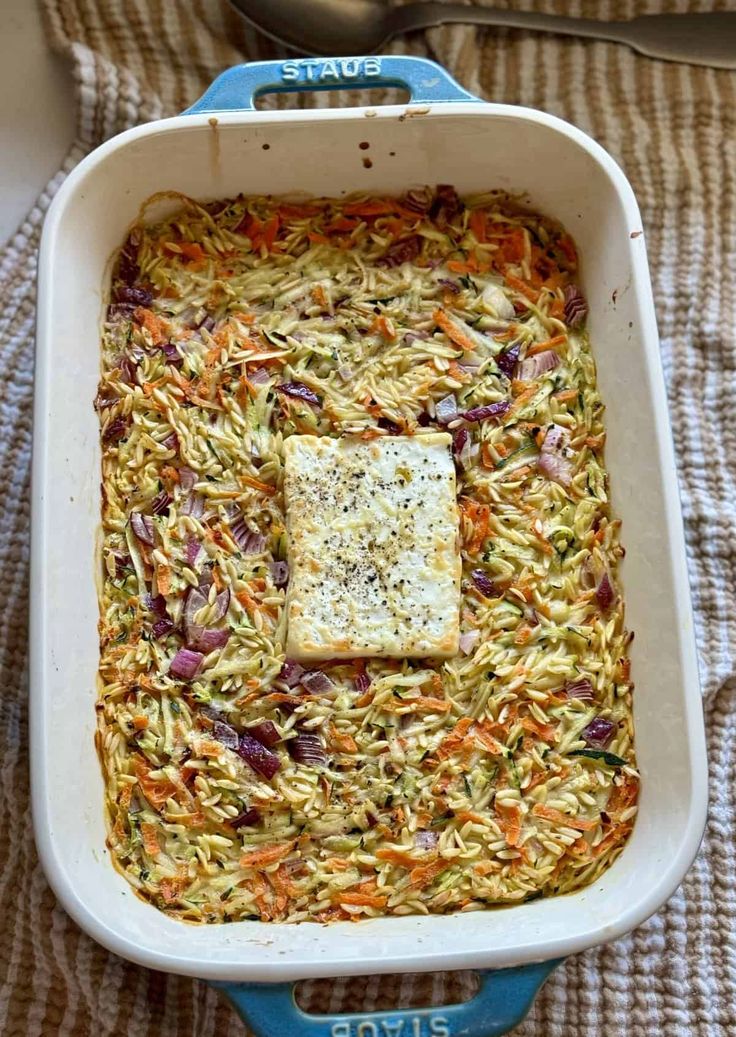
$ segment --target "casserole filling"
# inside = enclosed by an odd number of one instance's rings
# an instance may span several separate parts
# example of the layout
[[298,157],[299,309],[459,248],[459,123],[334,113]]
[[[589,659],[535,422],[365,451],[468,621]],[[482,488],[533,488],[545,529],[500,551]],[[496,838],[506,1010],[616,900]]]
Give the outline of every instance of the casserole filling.
[[634,757],[627,633],[618,581],[619,524],[611,515],[603,453],[605,433],[573,241],[560,226],[496,192],[464,198],[444,184],[395,197],[304,201],[245,198],[201,205],[182,197],[176,215],[153,225],[136,224],[117,255],[102,342],[103,369],[96,405],[101,425],[103,545],[97,742],[105,776],[108,841],[113,861],[140,895],[175,917],[204,923],[250,919],[324,922],[387,914],[469,911],[572,891],[594,880],[619,854],[633,825],[639,784]]

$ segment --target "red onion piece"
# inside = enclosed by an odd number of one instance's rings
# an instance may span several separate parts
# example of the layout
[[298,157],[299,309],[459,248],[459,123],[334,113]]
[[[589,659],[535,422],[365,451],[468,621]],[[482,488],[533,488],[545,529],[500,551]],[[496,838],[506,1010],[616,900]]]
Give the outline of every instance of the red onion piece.
[[130,524],[134,534],[139,541],[153,547],[154,541],[154,524],[151,517],[140,512],[132,512],[130,518]]
[[360,692],[361,694],[367,691],[373,681],[367,672],[363,671],[355,675],[354,684],[356,691]]
[[435,199],[430,210],[430,214],[439,227],[443,227],[457,215],[464,207],[454,187],[450,185],[437,185]]
[[326,674],[319,670],[313,670],[302,675],[300,683],[308,693],[317,694],[328,691],[335,686],[332,681]]
[[590,681],[588,678],[579,678],[574,681],[570,681],[565,684],[564,689],[565,694],[568,699],[577,699],[581,701],[594,701],[594,690]]
[[254,385],[261,385],[266,384],[270,381],[271,376],[267,368],[260,366],[248,372],[248,381]]
[[151,506],[152,513],[156,515],[168,515],[170,506],[172,499],[166,491],[161,491],[153,500]]
[[130,426],[130,419],[123,417],[116,417],[107,424],[102,434],[102,439],[103,443],[110,443],[117,442],[125,436]]
[[568,488],[571,482],[573,469],[571,463],[564,455],[568,438],[567,430],[553,423],[547,430],[537,463],[537,469],[549,479],[556,482],[564,488]]
[[223,618],[226,614],[229,608],[231,596],[230,589],[227,587],[217,595],[213,604],[212,621],[217,621]]
[[139,285],[118,285],[114,292],[115,302],[119,303],[149,308],[153,301],[153,295],[149,290]]
[[274,584],[277,588],[281,588],[287,585],[289,578],[289,567],[286,561],[277,560],[270,563],[270,570],[272,579]]
[[524,360],[519,366],[517,377],[522,381],[532,381],[544,374],[556,368],[560,362],[557,353],[553,350],[546,350]]
[[243,827],[252,826],[258,823],[261,819],[261,815],[257,808],[250,808],[239,815],[229,822],[232,827],[236,829]]
[[230,523],[230,530],[235,541],[243,554],[259,554],[263,552],[266,542],[266,537],[259,532],[250,530],[246,524],[241,514],[239,514]]
[[186,543],[185,553],[188,566],[193,568],[202,551],[202,546],[195,538],[190,538]]
[[569,488],[572,476],[572,469],[568,460],[557,455],[553,454],[541,454],[537,462],[537,468],[548,479],[559,484],[564,488]]
[[273,387],[276,391],[291,398],[296,399],[317,407],[321,406],[321,399],[315,392],[303,383],[299,382],[287,382]]
[[615,598],[615,592],[607,572],[605,572],[602,577],[599,583],[595,593],[596,600],[601,610],[606,611],[610,608]]
[[270,780],[281,767],[281,762],[278,756],[250,734],[244,732],[240,737],[238,749],[239,754],[251,768]]
[[180,510],[182,515],[186,515],[197,519],[201,518],[204,512],[204,499],[200,493],[190,493],[181,506]]
[[479,422],[491,419],[498,420],[506,414],[510,408],[510,403],[505,400],[471,409],[461,413],[461,415],[466,421],[475,422]]
[[429,211],[433,201],[433,191],[428,187],[409,189],[401,199],[402,206],[411,211],[419,214],[423,214]]
[[454,294],[459,294],[461,290],[460,286],[454,281],[450,279],[444,278],[439,278],[438,283],[448,290]]
[[435,405],[435,412],[437,421],[441,424],[446,424],[454,420],[458,415],[457,400],[453,393],[438,401]]
[[574,284],[568,284],[565,289],[564,296],[564,318],[567,325],[572,328],[576,328],[583,324],[587,316],[588,310],[588,306],[584,296],[578,286]]
[[188,591],[185,602],[183,620],[185,633],[188,638],[190,630],[195,629],[194,616],[203,608],[207,605],[208,601],[207,597],[200,589],[192,587]]
[[226,645],[230,636],[230,631],[227,629],[215,629],[194,627],[190,629],[190,635],[187,642],[189,647],[206,655],[213,651]]
[[319,736],[312,732],[301,732],[293,739],[289,740],[287,747],[291,756],[296,762],[312,766],[326,766],[328,761],[325,751]]
[[267,720],[258,723],[247,728],[247,732],[253,737],[267,747],[271,747],[281,741],[281,736],[272,721]]
[[391,268],[399,266],[405,262],[410,262],[417,258],[421,251],[423,239],[417,235],[413,235],[397,239],[389,246],[382,257],[376,261],[376,265]]
[[459,646],[464,655],[469,655],[472,651],[480,636],[480,630],[472,630],[461,634],[459,640]]
[[500,596],[498,590],[492,580],[486,574],[482,569],[474,569],[471,573],[471,577],[478,590],[486,597],[491,598]]
[[496,356],[495,361],[498,368],[508,379],[512,379],[519,359],[521,344],[517,342],[513,344]]
[[176,366],[180,366],[183,362],[183,358],[179,352],[175,344],[171,342],[166,342],[161,345],[160,349],[164,356],[167,363]]
[[585,740],[587,744],[603,749],[610,743],[614,735],[617,726],[609,720],[601,717],[596,717],[591,722],[581,733],[581,737]]
[[179,440],[176,432],[172,431],[166,438],[161,441],[161,445],[165,447],[168,450],[178,451],[179,447]]
[[179,474],[180,484],[183,490],[189,491],[193,488],[197,481],[197,475],[189,466],[181,466],[179,469]]
[[162,595],[153,596],[151,595],[147,595],[144,600],[144,604],[159,618],[164,618],[168,616],[166,598]]
[[237,751],[239,744],[239,736],[236,730],[230,725],[225,722],[218,719],[214,721],[212,732],[214,738],[228,748]]
[[296,661],[286,658],[279,675],[280,679],[290,688],[296,687],[299,683],[302,676],[305,672],[304,668]]
[[415,832],[414,839],[414,845],[418,848],[425,850],[432,850],[438,845],[439,839],[439,833],[429,830],[424,830]]
[[342,381],[346,383],[350,382],[354,378],[354,373],[352,369],[347,365],[343,364],[338,367],[337,372]]
[[469,465],[471,458],[470,449],[472,444],[470,434],[465,427],[457,427],[453,432],[453,452],[454,458],[459,467],[465,468]]
[[185,648],[181,648],[176,654],[171,662],[169,671],[172,676],[187,680],[192,680],[200,670],[204,657],[202,653]]
[[167,617],[162,617],[155,622],[152,626],[152,634],[156,640],[160,640],[173,631],[174,627],[172,620]]

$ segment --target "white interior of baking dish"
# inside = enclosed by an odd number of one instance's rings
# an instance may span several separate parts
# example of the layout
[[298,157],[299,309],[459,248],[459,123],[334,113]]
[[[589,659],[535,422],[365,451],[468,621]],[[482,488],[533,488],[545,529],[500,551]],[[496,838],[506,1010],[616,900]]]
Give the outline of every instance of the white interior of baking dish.
[[[524,109],[456,103],[417,112],[396,108],[237,114],[181,117],[131,131],[101,147],[68,178],[49,213],[42,246],[35,429],[32,595],[32,778],[36,837],[46,874],[67,911],[95,938],[119,954],[147,965],[206,978],[275,980],[322,975],[509,965],[566,954],[618,936],[643,920],[675,889],[696,851],[705,817],[705,762],[701,710],[677,487],[640,218],[630,187],[609,157],[581,133],[551,117]],[[108,261],[146,197],[168,188],[201,198],[300,191],[337,196],[350,191],[399,192],[414,184],[453,183],[461,193],[493,187],[527,193],[532,206],[563,221],[578,243],[609,434],[607,452],[615,510],[623,519],[623,541],[628,551],[623,571],[629,625],[637,632],[633,648],[637,750],[643,777],[642,807],[632,838],[619,860],[596,884],[576,894],[505,909],[443,917],[393,918],[350,924],[288,926],[251,922],[201,928],[174,921],[138,899],[110,862],[105,846],[102,780],[93,742],[97,632],[94,547],[99,521],[99,457],[97,420],[92,407],[99,370],[98,334]]]

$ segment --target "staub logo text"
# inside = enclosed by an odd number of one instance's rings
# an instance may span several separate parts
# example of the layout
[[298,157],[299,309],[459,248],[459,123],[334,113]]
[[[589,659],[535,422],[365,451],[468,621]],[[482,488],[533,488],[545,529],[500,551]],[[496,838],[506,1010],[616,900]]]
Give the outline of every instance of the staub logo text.
[[305,82],[325,84],[354,80],[360,80],[378,77],[381,73],[381,58],[363,58],[329,59],[323,60],[311,59],[291,60],[283,62],[281,66],[281,77],[284,82]]
[[330,1037],[451,1037],[447,1018],[438,1015],[406,1017],[395,1021],[385,1020],[376,1021],[371,1019],[334,1022],[331,1027]]

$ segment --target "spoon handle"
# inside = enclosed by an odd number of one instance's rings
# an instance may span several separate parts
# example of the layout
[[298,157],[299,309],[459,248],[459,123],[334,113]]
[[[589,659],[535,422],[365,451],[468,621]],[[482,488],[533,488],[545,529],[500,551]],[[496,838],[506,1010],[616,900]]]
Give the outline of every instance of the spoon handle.
[[394,33],[452,23],[479,24],[545,31],[558,34],[614,41],[627,44],[645,55],[662,59],[724,69],[736,69],[736,11],[721,11],[642,15],[630,20],[616,21],[597,20],[516,10],[498,10],[492,8],[439,3],[431,1],[426,3],[412,3],[395,9],[392,13]]
[[552,15],[541,12],[499,9],[455,3],[446,3],[429,1],[396,7],[392,12],[393,29],[395,34],[418,29],[434,27],[445,24],[468,24],[536,30],[560,34],[605,39],[629,43],[630,37],[626,30],[626,22],[607,21],[558,15]]

